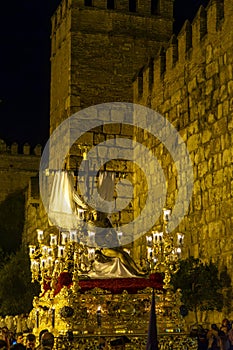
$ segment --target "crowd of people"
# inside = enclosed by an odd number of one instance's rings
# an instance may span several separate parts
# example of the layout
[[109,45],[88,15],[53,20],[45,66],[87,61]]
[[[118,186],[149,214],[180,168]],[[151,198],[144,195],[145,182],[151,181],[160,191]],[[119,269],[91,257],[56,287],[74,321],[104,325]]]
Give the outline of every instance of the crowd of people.
[[[0,328],[0,350],[52,350],[54,346],[54,335],[46,329],[42,330],[37,338],[33,333],[27,333],[26,335],[22,332],[14,332],[10,330],[5,326]],[[191,335],[198,337],[198,350],[233,350],[233,322],[231,322],[226,318],[224,318],[220,327],[215,324],[211,325],[210,329],[206,329],[200,326],[195,330],[193,330]],[[106,350],[113,349],[125,349],[125,344],[131,341],[126,337],[119,337],[108,344],[104,337],[100,337],[99,342],[98,349],[102,349]]]
[[9,329],[5,326],[0,329],[0,350],[52,350],[54,345],[54,335],[46,329],[41,331],[38,338],[38,345],[37,342],[36,336],[32,333],[28,333],[25,337],[23,332],[14,333],[14,332],[7,330]]
[[215,324],[211,325],[210,329],[204,329],[203,327],[199,326],[197,330],[198,342],[198,350],[233,350],[233,323],[231,322],[226,318],[224,318],[220,327],[219,327]]

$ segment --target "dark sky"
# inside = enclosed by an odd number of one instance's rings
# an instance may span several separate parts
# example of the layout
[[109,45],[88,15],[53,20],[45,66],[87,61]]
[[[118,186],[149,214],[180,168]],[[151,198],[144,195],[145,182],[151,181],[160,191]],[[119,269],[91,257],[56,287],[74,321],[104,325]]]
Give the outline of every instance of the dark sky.
[[[50,17],[61,0],[15,0],[7,1],[3,0],[1,4],[0,13],[0,117],[1,124],[0,129],[0,139],[4,139],[9,144],[15,141],[21,145],[27,141],[33,146],[39,143],[45,146],[49,133],[49,102],[50,68]],[[201,4],[205,5],[209,0],[175,0],[174,5],[174,29],[177,33],[186,18],[192,19],[197,10]]]

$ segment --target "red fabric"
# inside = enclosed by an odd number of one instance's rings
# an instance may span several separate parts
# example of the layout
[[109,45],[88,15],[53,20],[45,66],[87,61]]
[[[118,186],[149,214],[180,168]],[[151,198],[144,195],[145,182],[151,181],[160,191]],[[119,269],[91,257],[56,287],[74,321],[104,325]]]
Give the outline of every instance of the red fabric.
[[[137,293],[137,291],[143,289],[147,287],[155,288],[157,290],[163,290],[163,279],[161,273],[154,273],[149,276],[149,278],[125,278],[95,279],[79,280],[79,284],[81,288],[80,292],[84,292],[95,288],[99,288],[105,290],[107,290],[114,294],[122,293],[124,289],[131,294]],[[71,287],[72,283],[72,275],[67,272],[63,272],[59,275],[56,288],[54,292],[54,296],[59,293],[63,286]]]
[[47,281],[43,281],[43,291],[44,291],[42,295],[40,296],[43,297],[48,290],[51,290],[51,287],[50,282],[52,281],[48,280]]
[[125,290],[129,293],[132,294],[136,293],[139,290],[143,289],[147,287],[155,288],[157,290],[163,290],[163,279],[161,273],[155,273],[150,275],[148,279],[144,278],[130,278],[100,279],[80,280],[79,283],[82,292],[95,288],[100,288],[106,290],[108,290],[114,294],[121,293]]
[[64,286],[68,287],[69,289],[72,284],[72,274],[71,274],[68,272],[63,272],[59,275],[56,287],[54,292],[54,296],[58,294],[62,288]]

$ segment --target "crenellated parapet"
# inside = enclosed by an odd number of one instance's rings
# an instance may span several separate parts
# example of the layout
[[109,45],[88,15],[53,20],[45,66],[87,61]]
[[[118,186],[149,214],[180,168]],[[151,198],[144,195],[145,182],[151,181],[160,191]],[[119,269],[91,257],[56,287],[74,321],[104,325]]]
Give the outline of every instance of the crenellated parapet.
[[13,193],[21,191],[25,191],[28,186],[30,179],[38,175],[40,164],[42,148],[39,144],[32,148],[30,144],[26,143],[23,145],[18,145],[18,143],[14,142],[9,146],[4,140],[0,139],[0,186],[1,190],[0,197],[0,203],[2,203],[7,197]]
[[[143,75],[140,71],[140,76],[136,77],[134,83],[134,95],[136,99],[140,95],[143,101],[143,94],[147,95],[149,86],[145,83],[150,80],[156,81],[155,90],[161,89],[161,87],[167,79],[169,80],[172,75],[181,71],[183,66],[184,67],[197,61],[200,65],[201,56],[203,56],[203,52],[206,48],[206,43],[209,42],[215,43],[217,41],[219,42],[221,36],[229,36],[229,31],[231,31],[230,24],[232,16],[232,3],[228,0],[211,0],[206,8],[201,6],[192,22],[186,21],[177,36],[173,35],[165,48],[162,47],[154,59],[153,69],[149,68],[143,70]],[[148,79],[148,74],[153,76]]]
[[28,156],[32,155],[40,157],[41,155],[42,150],[42,146],[39,144],[38,144],[32,149],[30,144],[29,143],[25,143],[22,148],[22,149],[21,153],[19,150],[19,146],[17,142],[13,142],[11,145],[7,145],[7,144],[4,140],[0,139],[0,155],[23,155]]
[[53,57],[61,47],[69,36],[75,31],[87,33],[111,33],[115,32],[119,34],[132,35],[139,35],[147,28],[147,36],[150,32],[154,35],[160,31],[160,36],[164,35],[164,39],[167,40],[167,34],[172,30],[173,12],[173,0],[154,1],[148,0],[141,1],[137,0],[66,0],[62,0],[60,4],[51,19],[51,28],[52,48],[51,57]]
[[[186,21],[177,37],[173,34],[166,46],[163,45],[153,61],[153,66],[146,65],[134,79],[134,102],[147,106],[158,112],[173,125],[184,141],[191,159],[194,179],[194,185],[188,213],[183,219],[178,228],[180,232],[185,232],[187,243],[187,254],[207,260],[211,259],[219,264],[220,271],[226,269],[231,277],[233,273],[233,258],[226,242],[231,242],[233,221],[231,209],[233,205],[232,184],[232,160],[233,148],[232,143],[233,121],[233,32],[232,28],[233,4],[231,0],[211,0],[206,8],[200,7],[192,23]],[[176,201],[177,192],[182,191],[176,181],[175,171],[176,167],[166,148],[155,142],[151,145],[154,153],[161,162],[167,182],[167,199],[172,209]],[[143,146],[150,146],[145,137],[143,141]],[[141,183],[140,173],[136,180]],[[155,170],[152,176],[156,178]]]
[[141,66],[152,53],[157,53],[159,46],[167,43],[172,34],[173,18],[173,0],[146,0],[142,1],[136,0],[62,0],[52,18],[51,49],[51,88],[50,111],[50,132],[54,131],[61,122],[83,108],[101,103],[116,101],[127,101],[132,102],[133,98],[132,87],[132,78]]

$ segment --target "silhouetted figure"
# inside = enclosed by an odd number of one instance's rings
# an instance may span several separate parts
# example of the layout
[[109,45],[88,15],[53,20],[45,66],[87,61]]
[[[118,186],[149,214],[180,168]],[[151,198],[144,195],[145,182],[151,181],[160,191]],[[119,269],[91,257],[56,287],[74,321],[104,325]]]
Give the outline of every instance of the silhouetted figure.
[[41,349],[44,350],[51,350],[53,348],[54,344],[54,335],[50,332],[46,332],[42,335],[41,342]]

